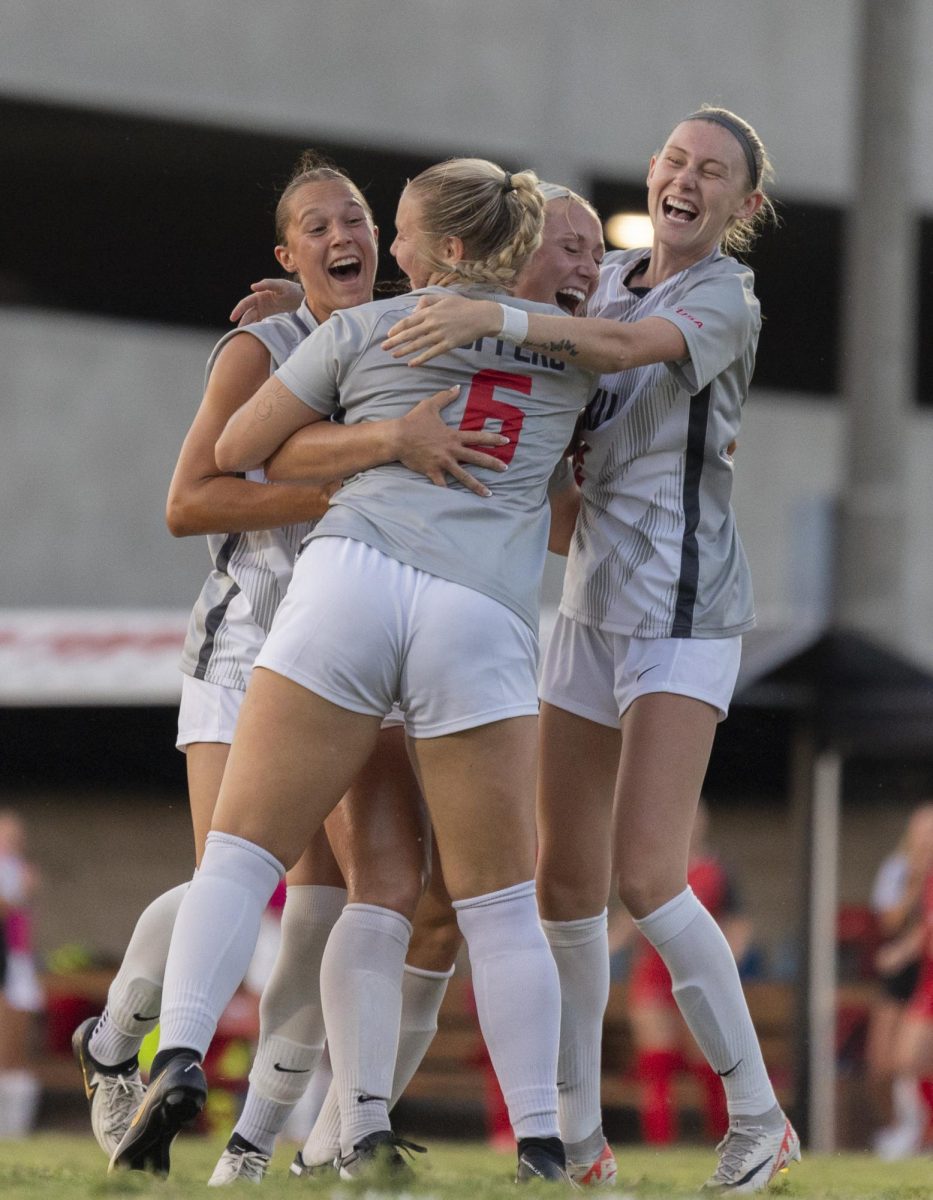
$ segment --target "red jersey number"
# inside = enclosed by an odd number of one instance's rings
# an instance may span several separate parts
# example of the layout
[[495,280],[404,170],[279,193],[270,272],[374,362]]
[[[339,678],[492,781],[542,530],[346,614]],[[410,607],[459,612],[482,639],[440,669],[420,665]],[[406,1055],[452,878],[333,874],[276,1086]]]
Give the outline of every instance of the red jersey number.
[[481,447],[482,452],[491,455],[506,464],[510,463],[516,450],[525,415],[524,410],[494,398],[494,392],[498,388],[529,395],[532,387],[532,377],[488,369],[479,372],[473,377],[464,413],[459,428],[463,430],[474,431],[483,429],[488,421],[499,422],[501,435],[508,437],[508,443],[494,447]]

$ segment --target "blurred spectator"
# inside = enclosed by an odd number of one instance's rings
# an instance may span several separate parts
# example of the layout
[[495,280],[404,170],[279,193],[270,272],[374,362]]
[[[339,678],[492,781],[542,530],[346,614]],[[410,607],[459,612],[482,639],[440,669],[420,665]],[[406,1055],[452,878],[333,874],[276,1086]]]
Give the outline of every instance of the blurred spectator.
[[[640,1118],[642,1141],[657,1146],[675,1141],[677,1134],[674,1082],[683,1072],[696,1078],[702,1087],[706,1135],[716,1141],[727,1131],[728,1119],[722,1083],[698,1049],[681,1016],[671,991],[671,978],[659,954],[637,932],[625,909],[616,909],[610,918],[610,953],[615,964],[626,953],[630,954],[629,1007],[635,1053],[635,1071],[641,1085]],[[708,811],[701,799],[693,830],[687,883],[723,929],[744,978],[761,972],[761,956],[753,943],[751,921],[739,911],[734,890],[723,864],[707,845]]]
[[43,1008],[43,997],[33,957],[30,904],[39,883],[37,870],[25,857],[25,826],[19,815],[11,810],[0,810],[0,915],[2,919],[4,954],[2,995],[0,999],[0,1138],[24,1137],[33,1127],[39,1096],[39,1083],[30,1068],[29,1051],[33,1016]]
[[907,1158],[924,1150],[933,1115],[933,804],[923,806],[916,830],[912,819],[908,831],[910,838],[907,849],[908,871],[902,908],[917,908],[916,897],[920,896],[920,928],[915,934],[920,943],[920,970],[915,989],[898,1024],[893,1064],[896,1078],[895,1087],[902,1086],[915,1099],[920,1098],[919,1110],[910,1115],[914,1119],[902,1131],[901,1136],[881,1141],[877,1149],[886,1158]]
[[907,1063],[906,1048],[902,1048],[908,1004],[918,985],[924,948],[923,902],[925,881],[933,866],[933,803],[923,803],[912,812],[898,847],[881,864],[873,887],[872,904],[882,942],[874,961],[881,987],[871,1015],[866,1052],[868,1075],[877,1090],[882,1088],[884,1109],[891,1114],[891,1123],[878,1131],[873,1142],[877,1154],[888,1159],[908,1157],[921,1147],[928,1118],[916,1069]]

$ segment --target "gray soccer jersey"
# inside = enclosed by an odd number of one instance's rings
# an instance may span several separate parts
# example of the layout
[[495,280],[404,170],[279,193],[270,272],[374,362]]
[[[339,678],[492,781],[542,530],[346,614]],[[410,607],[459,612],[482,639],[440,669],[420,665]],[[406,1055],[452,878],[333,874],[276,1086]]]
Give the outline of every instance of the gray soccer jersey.
[[[506,473],[471,469],[493,492],[483,499],[452,480],[444,489],[398,463],[370,469],[345,483],[310,536],[344,536],[363,542],[404,563],[484,593],[506,604],[537,630],[538,591],[544,563],[549,519],[546,498],[548,479],[569,440],[575,422],[591,390],[594,377],[576,368],[489,337],[450,352],[415,370],[379,348],[390,326],[413,309],[421,295],[445,290],[432,288],[335,313],[276,373],[283,383],[313,409],[329,416],[340,402],[347,424],[402,416],[418,401],[443,388],[461,384],[460,396],[440,414],[450,426],[499,430],[511,439],[506,446],[485,449],[507,463]],[[552,306],[519,300],[486,290],[481,294],[535,312],[558,313]]]
[[760,313],[751,270],[718,251],[641,295],[625,286],[625,279],[647,250],[609,253],[601,268],[599,285],[587,314],[633,322],[650,316],[666,318],[682,331],[690,355],[685,361],[651,365],[603,376],[583,418],[578,466],[584,498],[569,556],[560,611],[586,625],[637,637],[726,637],[751,629],[755,619],[750,574],[731,508],[733,465],[726,448],[736,436],[752,372],[760,325]]
[[[269,630],[275,612],[288,586],[299,546],[314,522],[304,522],[271,530],[207,535],[213,567],[192,610],[181,658],[181,668],[186,674],[224,686],[244,690],[252,664]],[[254,325],[231,331],[217,343],[207,363],[205,381],[222,349],[232,337],[248,334],[258,338],[270,352],[272,369],[281,365],[318,325],[305,302],[296,313],[274,315]],[[263,470],[248,471],[246,478],[258,482],[267,482]]]

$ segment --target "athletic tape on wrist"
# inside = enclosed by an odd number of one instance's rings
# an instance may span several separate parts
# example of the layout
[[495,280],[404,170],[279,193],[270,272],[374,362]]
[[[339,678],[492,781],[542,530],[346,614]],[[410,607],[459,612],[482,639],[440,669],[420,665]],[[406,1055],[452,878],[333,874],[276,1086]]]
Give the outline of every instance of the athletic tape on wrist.
[[509,306],[499,304],[503,314],[503,321],[498,336],[509,342],[519,345],[523,343],[527,336],[529,320],[527,312],[523,310]]

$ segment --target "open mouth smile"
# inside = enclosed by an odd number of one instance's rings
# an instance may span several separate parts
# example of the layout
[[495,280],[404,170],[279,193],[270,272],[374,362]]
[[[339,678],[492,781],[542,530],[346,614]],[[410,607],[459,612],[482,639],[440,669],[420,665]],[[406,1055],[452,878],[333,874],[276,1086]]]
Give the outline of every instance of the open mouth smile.
[[556,305],[573,317],[585,303],[586,297],[584,291],[570,287],[557,289],[555,297]]
[[662,202],[662,207],[665,217],[675,223],[689,224],[698,217],[698,209],[689,201],[674,197],[666,197]]
[[336,280],[352,282],[358,278],[362,269],[361,260],[355,256],[344,256],[334,261],[328,268],[328,273]]

